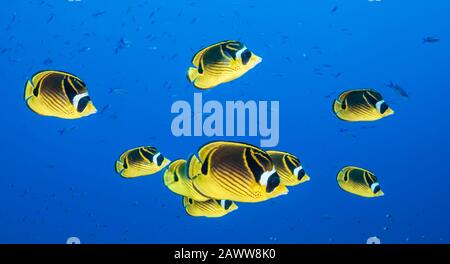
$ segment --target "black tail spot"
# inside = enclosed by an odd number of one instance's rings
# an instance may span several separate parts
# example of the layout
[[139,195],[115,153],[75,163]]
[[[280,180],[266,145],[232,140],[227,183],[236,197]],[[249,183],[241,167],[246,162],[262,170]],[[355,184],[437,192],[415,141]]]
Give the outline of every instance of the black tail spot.
[[201,168],[201,172],[203,175],[207,175],[208,173],[209,167],[208,169],[209,165],[209,161],[210,155],[209,153],[208,155],[202,164]]
[[123,168],[126,169],[128,169],[128,163],[127,158],[124,158],[123,164]]
[[341,107],[344,111],[347,107],[347,103],[345,99],[341,104]]

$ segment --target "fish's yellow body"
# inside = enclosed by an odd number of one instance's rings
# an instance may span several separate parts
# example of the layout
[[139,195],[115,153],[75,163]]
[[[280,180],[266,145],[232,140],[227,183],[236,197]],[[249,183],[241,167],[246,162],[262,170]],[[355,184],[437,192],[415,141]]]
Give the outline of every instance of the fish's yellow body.
[[280,177],[281,183],[287,186],[293,186],[309,181],[310,179],[309,175],[307,175],[299,159],[290,153],[272,150],[268,150],[270,151],[266,151],[272,160],[275,166],[277,172]]
[[210,89],[220,84],[232,81],[240,77],[261,62],[261,58],[254,54],[240,42],[231,40],[217,43],[209,46],[196,53],[192,60],[192,64],[196,67],[190,67],[187,74],[189,81],[193,83],[196,88],[203,89]]
[[371,89],[362,89],[358,90],[350,90],[343,93],[334,101],[333,110],[337,117],[343,120],[351,122],[364,121],[375,121],[390,115],[394,114],[394,112],[383,99],[380,93]]
[[280,177],[276,172],[275,167],[267,153],[256,147],[245,143],[222,141],[217,141],[204,145],[198,152],[198,156],[192,155],[188,161],[188,174],[191,179],[196,190],[203,195],[218,200],[229,200],[239,202],[261,202],[288,193],[287,187],[280,183]]
[[28,107],[37,114],[45,116],[51,116],[66,119],[75,119],[84,117],[96,113],[97,111],[91,100],[85,83],[77,77],[69,73],[58,71],[49,70],[40,72],[34,75],[31,80],[27,81],[26,85],[24,98]]
[[351,166],[347,166],[340,170],[337,176],[337,181],[340,188],[347,192],[360,196],[370,198],[383,196],[384,194],[377,179],[373,173],[365,169],[360,168]]
[[120,157],[118,161],[116,161],[116,172],[120,174],[123,178],[132,178],[154,174],[162,170],[170,161],[161,154],[156,148],[148,146],[144,146],[129,150],[123,153]]
[[204,217],[215,218],[224,216],[238,209],[238,206],[234,202],[227,200],[213,200],[213,199],[205,201],[196,201],[192,199],[187,197],[183,197],[183,204],[188,215],[198,217]]
[[201,194],[194,188],[192,180],[187,176],[186,167],[186,160],[180,160],[176,160],[170,163],[166,169],[164,173],[164,183],[168,189],[175,193],[185,197],[190,198],[196,201],[207,201],[212,198],[206,197]]

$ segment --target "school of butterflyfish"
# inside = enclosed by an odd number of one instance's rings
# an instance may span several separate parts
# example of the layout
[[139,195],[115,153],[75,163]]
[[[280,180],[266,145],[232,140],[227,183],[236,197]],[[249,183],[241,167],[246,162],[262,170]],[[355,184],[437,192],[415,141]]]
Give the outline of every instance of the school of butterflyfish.
[[[257,203],[288,194],[288,189],[311,180],[298,157],[288,152],[276,150],[265,150],[247,143],[227,141],[212,141],[200,147],[196,153],[184,159],[170,160],[154,146],[141,146],[124,151],[115,162],[115,169],[118,174],[127,179],[151,175],[162,172],[164,185],[174,194],[179,195],[187,215],[198,217],[222,217],[238,209],[237,203]],[[67,72],[52,70],[37,72],[25,85],[25,102],[29,109],[42,116],[50,116],[65,119],[76,119],[86,117],[97,112],[89,94],[87,86],[79,77]],[[198,89],[206,90],[237,79],[245,74],[261,62],[262,58],[253,53],[242,42],[231,40],[213,44],[199,51],[193,56],[192,65],[187,71],[188,80]],[[333,102],[333,112],[339,119],[349,122],[369,122],[378,120],[393,114],[394,112],[385,101],[380,93],[372,89],[353,89],[342,92]],[[336,179],[339,187],[346,192],[362,197],[371,198],[385,195],[374,173],[366,169],[353,166],[346,166],[337,173]]]

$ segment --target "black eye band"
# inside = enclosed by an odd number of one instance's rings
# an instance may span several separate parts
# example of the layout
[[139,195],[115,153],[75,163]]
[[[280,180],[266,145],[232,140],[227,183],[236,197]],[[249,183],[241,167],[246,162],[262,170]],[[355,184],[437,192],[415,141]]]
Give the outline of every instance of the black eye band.
[[87,105],[91,100],[92,99],[88,96],[84,96],[86,97],[81,98],[79,102],[77,107],[77,111],[80,113],[84,111],[87,106]]
[[280,182],[280,178],[278,174],[277,173],[273,173],[268,180],[266,188],[266,192],[269,193],[271,193],[275,188],[279,186]]
[[241,57],[243,65],[246,65],[249,61],[252,55],[252,54],[247,48],[241,55]]

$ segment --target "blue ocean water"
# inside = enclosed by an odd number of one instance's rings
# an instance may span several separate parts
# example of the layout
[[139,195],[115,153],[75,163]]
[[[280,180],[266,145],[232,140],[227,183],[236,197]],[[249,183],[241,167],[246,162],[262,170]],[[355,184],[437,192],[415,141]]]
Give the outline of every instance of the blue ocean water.
[[[82,243],[366,243],[367,237],[378,236],[383,243],[450,243],[450,171],[449,167],[450,121],[446,100],[450,97],[449,65],[450,61],[450,2],[442,0],[428,1],[385,0],[257,1],[153,1],[147,0],[113,1],[85,0],[79,1],[51,0],[3,1],[0,18],[0,77],[3,83],[0,119],[2,139],[0,189],[0,243],[65,243],[68,237],[79,237]],[[220,139],[242,141],[259,145],[260,137],[174,137],[171,132],[171,105],[178,100],[192,101],[196,89],[186,81],[186,71],[195,52],[208,45],[226,39],[239,39],[264,61],[238,80],[203,92],[203,100],[263,100],[280,102],[280,141],[276,148],[294,153],[301,159],[312,181],[290,189],[289,195],[256,204],[239,204],[239,209],[222,218],[214,219],[189,217],[184,211],[180,197],[170,192],[162,183],[162,173],[131,180],[122,178],[114,172],[114,163],[123,151],[140,145],[153,145],[171,159],[186,158],[208,141]],[[102,113],[76,120],[65,120],[37,115],[28,109],[23,100],[24,84],[37,72],[46,69],[62,70],[76,74],[86,82],[93,102]],[[349,123],[338,120],[331,111],[333,99],[344,90],[368,87],[379,90],[395,111],[394,115],[372,123]],[[336,182],[336,173],[347,164],[368,168],[377,175],[386,196],[366,199],[341,191]],[[410,97],[404,98],[387,86],[390,81],[401,85]],[[437,43],[424,43],[426,37],[440,38]],[[120,45],[121,38],[127,45]]]

